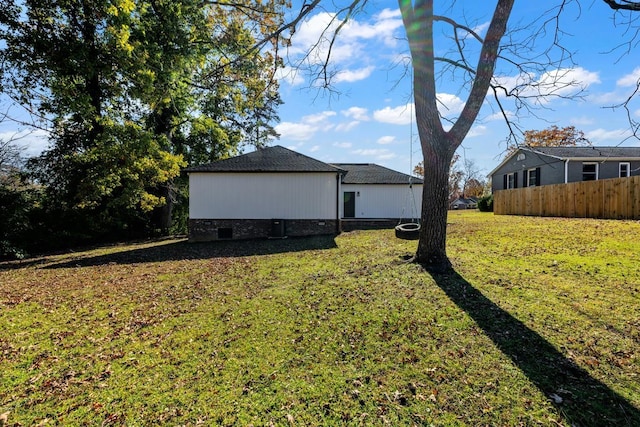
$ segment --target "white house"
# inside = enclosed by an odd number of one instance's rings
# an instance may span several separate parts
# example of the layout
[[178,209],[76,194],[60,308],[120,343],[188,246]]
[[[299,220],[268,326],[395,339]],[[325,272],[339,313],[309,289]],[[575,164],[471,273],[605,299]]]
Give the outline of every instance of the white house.
[[367,226],[393,226],[401,219],[419,219],[422,199],[422,180],[375,164],[356,164],[341,163],[333,165],[345,171],[341,179],[342,187],[343,201],[340,212],[343,228],[351,229]]
[[342,219],[359,220],[367,224],[372,220],[388,220],[411,217],[407,208],[415,196],[420,207],[422,181],[412,178],[416,183],[409,187],[409,176],[375,165],[359,165],[349,164],[331,165],[279,146],[274,146],[220,161],[187,169],[189,177],[189,239],[193,241],[335,234],[340,232]]

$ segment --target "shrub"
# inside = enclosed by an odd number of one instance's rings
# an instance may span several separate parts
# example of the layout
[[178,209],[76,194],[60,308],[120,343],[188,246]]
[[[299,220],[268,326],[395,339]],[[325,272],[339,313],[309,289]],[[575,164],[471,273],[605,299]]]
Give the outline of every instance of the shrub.
[[478,209],[482,212],[493,212],[493,195],[491,194],[489,195],[483,196],[478,202]]

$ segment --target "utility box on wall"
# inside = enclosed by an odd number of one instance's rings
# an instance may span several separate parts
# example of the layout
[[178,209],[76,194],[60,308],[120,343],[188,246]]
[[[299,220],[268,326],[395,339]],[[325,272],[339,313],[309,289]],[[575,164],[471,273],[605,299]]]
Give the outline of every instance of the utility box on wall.
[[283,219],[272,219],[271,224],[271,230],[270,237],[275,238],[283,238],[286,236],[285,231],[285,220]]

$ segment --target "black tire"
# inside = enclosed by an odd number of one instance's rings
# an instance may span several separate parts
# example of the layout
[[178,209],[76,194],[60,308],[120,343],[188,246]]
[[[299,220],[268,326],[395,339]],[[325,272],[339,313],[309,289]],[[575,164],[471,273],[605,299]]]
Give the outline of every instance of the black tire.
[[404,223],[406,224],[401,224],[395,227],[395,233],[396,237],[405,240],[418,240],[420,232],[420,224],[416,223]]

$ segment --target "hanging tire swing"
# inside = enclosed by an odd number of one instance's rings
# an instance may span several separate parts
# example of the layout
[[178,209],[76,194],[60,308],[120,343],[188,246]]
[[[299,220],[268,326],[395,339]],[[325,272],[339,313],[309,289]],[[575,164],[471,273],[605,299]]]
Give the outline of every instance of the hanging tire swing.
[[418,240],[420,232],[420,224],[412,222],[408,223],[400,224],[395,227],[395,236],[400,239],[407,240]]
[[[408,184],[407,201],[404,207],[408,206],[412,208],[412,220],[403,223],[403,218],[401,217],[398,224],[395,228],[395,236],[400,239],[407,240],[419,240],[420,230],[421,226],[418,218],[420,218],[416,204],[415,195],[413,188],[412,176],[410,175]],[[413,105],[412,103],[410,115],[410,121],[409,168],[411,175],[413,164]],[[404,216],[405,211],[403,206],[402,216]],[[413,93],[413,82],[412,87],[411,93]]]
[[418,217],[419,219],[413,188],[412,178],[410,176],[409,181],[409,185],[407,195],[407,205],[412,208],[412,219],[408,219],[408,217],[406,222],[403,221],[405,210],[403,206],[403,214],[395,228],[395,236],[400,239],[407,240],[418,240],[421,226]]

